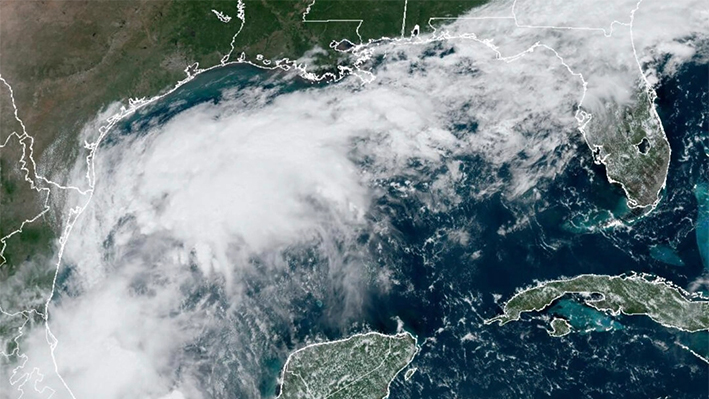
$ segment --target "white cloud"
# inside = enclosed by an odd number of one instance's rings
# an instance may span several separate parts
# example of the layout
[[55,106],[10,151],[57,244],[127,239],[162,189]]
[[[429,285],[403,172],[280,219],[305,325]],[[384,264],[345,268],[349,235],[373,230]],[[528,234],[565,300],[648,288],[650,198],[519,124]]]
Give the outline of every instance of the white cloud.
[[[464,38],[432,43],[383,45],[374,51],[387,57],[373,72],[378,78],[366,86],[354,79],[323,87],[284,93],[257,88],[229,91],[225,102],[195,106],[160,126],[153,124],[145,134],[123,137],[102,148],[97,157],[97,187],[92,203],[77,224],[66,248],[65,263],[73,267],[68,290],[51,308],[51,327],[59,342],[55,352],[59,371],[78,398],[173,398],[218,397],[235,390],[247,397],[258,397],[258,374],[263,355],[283,357],[285,348],[276,333],[296,333],[294,308],[309,295],[321,302],[335,326],[361,310],[363,289],[370,280],[391,284],[388,270],[373,274],[366,266],[372,255],[355,237],[373,223],[367,216],[372,204],[396,177],[431,184],[432,194],[419,193],[410,183],[399,188],[419,197],[430,209],[441,209],[441,197],[455,203],[454,183],[465,177],[457,168],[461,156],[477,156],[488,165],[475,179],[480,196],[502,191],[512,200],[554,178],[575,154],[570,142],[579,140],[574,110],[583,95],[582,79],[568,70],[583,73],[589,90],[583,106],[596,111],[604,100],[627,101],[638,74],[626,27],[616,24],[617,31],[609,38],[599,31],[519,29],[510,20],[465,20],[447,27],[451,33],[475,32],[479,39],[491,39],[501,56],[512,56],[538,42],[542,45],[514,60],[501,60],[486,44]],[[532,10],[525,23],[591,23],[574,17],[592,18],[593,27],[610,27],[612,20],[630,14],[635,2],[594,14],[556,4],[552,20],[532,2],[524,1],[515,7],[519,19]],[[685,26],[642,38],[643,55],[668,51],[685,60],[692,52],[676,43],[692,29]],[[53,368],[42,344],[44,332],[35,330],[28,344],[30,358],[42,371]],[[675,24],[680,22],[651,7],[637,15],[648,26],[653,18]],[[503,15],[512,8],[492,5],[481,11],[489,15]],[[449,171],[433,178],[415,163]],[[503,168],[511,175],[511,183],[496,176]],[[379,219],[377,229],[387,229],[386,220]],[[600,8],[595,1],[580,4]]]

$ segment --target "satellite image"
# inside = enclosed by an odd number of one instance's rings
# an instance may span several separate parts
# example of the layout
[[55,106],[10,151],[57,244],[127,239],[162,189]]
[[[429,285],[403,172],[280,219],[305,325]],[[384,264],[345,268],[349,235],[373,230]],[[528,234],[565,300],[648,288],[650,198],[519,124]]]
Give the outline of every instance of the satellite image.
[[277,399],[709,398],[709,2],[693,0],[0,0],[0,399]]

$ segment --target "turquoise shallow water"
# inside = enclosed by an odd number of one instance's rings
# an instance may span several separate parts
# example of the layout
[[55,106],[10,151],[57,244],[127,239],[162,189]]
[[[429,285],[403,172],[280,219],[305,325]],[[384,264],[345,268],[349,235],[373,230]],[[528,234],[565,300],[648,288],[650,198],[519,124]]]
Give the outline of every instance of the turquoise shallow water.
[[[288,353],[314,337],[333,340],[363,329],[394,333],[399,325],[417,335],[423,347],[411,366],[419,368],[408,383],[397,377],[392,386],[391,399],[548,397],[555,398],[655,397],[692,398],[708,396],[709,368],[675,342],[701,348],[706,334],[688,336],[642,318],[615,318],[565,298],[547,312],[563,316],[580,332],[558,339],[547,335],[548,323],[536,314],[525,314],[520,322],[484,327],[482,320],[499,313],[500,298],[506,299],[519,288],[543,280],[586,273],[617,274],[633,271],[655,273],[685,287],[705,273],[709,243],[709,206],[706,179],[709,173],[706,157],[696,143],[706,141],[708,100],[706,91],[707,65],[689,64],[658,89],[658,107],[674,153],[662,202],[651,215],[641,218],[625,207],[622,190],[607,183],[603,170],[593,163],[589,151],[580,138],[573,143],[577,156],[560,176],[537,187],[543,198],[537,201],[509,201],[501,192],[482,198],[476,194],[489,177],[508,183],[510,175],[490,167],[482,157],[464,156],[453,159],[464,178],[453,188],[462,201],[444,204],[439,210],[423,212],[422,198],[389,188],[407,180],[408,176],[393,176],[380,183],[366,218],[390,221],[389,231],[362,231],[358,241],[373,260],[367,267],[393,269],[389,278],[401,283],[386,291],[362,290],[362,314],[345,328],[340,328],[342,313],[337,306],[343,294],[334,289],[321,298],[299,287],[301,295],[283,300],[267,280],[246,277],[246,300],[259,312],[227,315],[222,329],[215,329],[184,348],[184,361],[203,361],[199,377],[210,389],[210,398],[244,398],[243,373],[257,374],[261,398],[276,395],[278,375]],[[259,86],[285,92],[319,86],[243,65],[215,70],[201,76],[157,104],[146,108],[121,124],[104,145],[110,146],[127,135],[146,134],[149,126],[166,122],[181,112],[204,102],[221,102],[227,90]],[[327,259],[318,259],[314,248],[290,248],[287,254],[288,274],[269,276],[283,285],[299,283],[298,276],[319,276]],[[187,287],[187,307],[202,301],[226,301],[219,288],[205,283],[197,288]],[[411,163],[424,178],[416,187],[423,197],[445,171],[429,169],[424,163]],[[630,228],[602,228],[612,217],[624,220]],[[476,135],[474,121],[460,124],[460,135]],[[505,234],[498,233],[514,225],[523,216],[530,220]],[[252,368],[240,370],[235,359],[247,358]],[[64,272],[58,284],[66,290],[70,272]],[[461,241],[459,231],[467,232],[470,238]]]
[[654,259],[667,264],[677,266],[684,266],[684,263],[681,258],[677,253],[674,248],[664,245],[658,244],[650,247],[650,256]]
[[549,312],[562,317],[566,319],[576,331],[579,331],[584,333],[617,330],[624,328],[622,324],[614,318],[592,308],[584,305],[577,300],[567,299],[563,299],[549,308]]
[[[425,345],[413,366],[420,367],[410,383],[395,382],[391,398],[478,398],[501,397],[603,398],[608,397],[641,398],[667,396],[681,398],[707,397],[709,370],[706,364],[676,343],[680,342],[703,355],[709,333],[688,334],[661,327],[647,317],[614,317],[594,310],[568,298],[558,302],[546,314],[566,317],[577,331],[558,340],[547,336],[548,321],[533,314],[524,315],[521,321],[500,327],[479,325],[477,313],[489,318],[500,311],[492,293],[501,294],[503,300],[534,281],[586,273],[617,274],[635,271],[657,274],[685,287],[705,274],[706,229],[705,209],[698,205],[694,187],[709,177],[709,164],[704,153],[709,143],[709,92],[707,64],[688,64],[658,88],[658,109],[673,151],[666,189],[655,212],[643,217],[627,208],[621,191],[605,183],[604,171],[591,163],[585,147],[579,144],[579,157],[563,175],[543,188],[548,206],[523,205],[495,197],[482,201],[470,199],[441,215],[415,216],[408,210],[418,207],[414,200],[387,197],[381,201],[391,215],[401,215],[395,223],[400,234],[397,247],[414,248],[404,253],[393,247],[391,261],[400,264],[401,278],[408,280],[414,291],[396,292],[374,300],[371,324],[378,320],[383,331],[394,327],[389,319],[395,315],[422,338],[435,338],[435,343]],[[471,249],[446,241],[431,249],[425,241],[437,228],[474,226],[479,238],[467,245],[493,254],[470,262]],[[520,214],[530,215],[533,224],[502,237],[496,232]],[[477,159],[463,159],[463,170],[472,174],[484,169]],[[614,218],[623,220],[628,228],[603,227]],[[590,169],[595,174],[593,182],[584,179]],[[464,194],[473,189],[463,186],[458,191]]]

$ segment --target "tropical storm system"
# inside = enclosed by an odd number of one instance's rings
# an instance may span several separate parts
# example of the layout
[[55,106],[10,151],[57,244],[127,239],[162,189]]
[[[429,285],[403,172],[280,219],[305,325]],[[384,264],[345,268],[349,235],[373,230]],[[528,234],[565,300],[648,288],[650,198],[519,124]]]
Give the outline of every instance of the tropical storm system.
[[107,399],[279,398],[283,399],[534,398],[701,398],[709,396],[709,6],[703,1],[475,0],[203,0],[45,1],[0,0],[0,398]]

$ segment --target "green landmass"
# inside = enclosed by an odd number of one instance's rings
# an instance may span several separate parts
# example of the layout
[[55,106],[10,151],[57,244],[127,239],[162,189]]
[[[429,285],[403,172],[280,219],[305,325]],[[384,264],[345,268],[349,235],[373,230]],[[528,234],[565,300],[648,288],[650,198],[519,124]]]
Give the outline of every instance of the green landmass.
[[583,303],[598,310],[629,315],[646,315],[664,326],[692,332],[709,330],[709,301],[696,298],[664,280],[644,275],[618,276],[594,275],[582,275],[575,278],[546,282],[532,288],[527,289],[513,296],[504,306],[503,314],[485,321],[486,325],[497,322],[501,325],[518,320],[522,313],[542,311],[554,302],[567,294],[599,294],[601,299],[586,298]]
[[[68,185],[69,171],[79,158],[87,155],[83,148],[83,140],[96,140],[99,131],[81,132],[85,127],[110,105],[117,102],[126,105],[129,98],[150,98],[167,91],[196,70],[195,63],[202,69],[237,60],[268,66],[286,58],[293,60],[308,56],[313,68],[324,72],[352,62],[352,55],[330,48],[331,42],[348,39],[354,43],[401,35],[404,18],[404,1],[313,0],[50,0],[46,1],[0,0],[0,76],[6,82],[0,82],[0,293],[0,309],[11,312],[31,312],[38,318],[51,291],[56,265],[56,244],[67,216],[60,213],[65,192],[58,197],[53,194],[63,190],[39,178],[37,170],[56,183]],[[425,33],[429,17],[457,16],[485,2],[480,0],[457,1],[409,0],[405,29],[407,36],[416,23]],[[13,344],[19,330],[15,324],[23,313],[0,318],[0,339],[4,346]],[[304,14],[309,8],[307,19],[360,19],[361,28],[357,37],[358,22],[304,22]],[[392,344],[394,349],[402,340],[398,338]],[[27,129],[15,118],[15,111]],[[220,19],[214,10],[227,17]]]
[[[25,154],[32,153],[39,169],[51,173],[48,177],[65,184],[69,168],[81,156],[82,128],[110,104],[133,98],[152,97],[168,90],[185,77],[186,68],[197,63],[203,69],[239,58],[261,65],[272,65],[284,58],[298,60],[315,48],[324,49],[312,57],[313,67],[326,69],[352,62],[349,54],[330,48],[332,42],[346,39],[356,44],[385,37],[394,38],[408,36],[416,24],[422,33],[430,32],[429,19],[456,17],[487,1],[481,0],[408,0],[379,1],[369,0],[220,0],[68,0],[46,1],[0,0],[0,74],[12,87],[18,113],[33,140]],[[623,184],[631,204],[641,206],[653,204],[666,176],[669,149],[646,92],[640,89],[635,106],[608,112],[611,116],[594,126],[589,143],[606,166],[610,178]],[[0,152],[0,238],[16,230],[17,226],[43,212],[47,192],[32,189],[20,169],[18,157],[22,150],[20,140],[29,144],[29,136],[18,136],[18,143],[12,142],[11,133],[22,134],[6,87],[0,84],[0,144],[11,138]],[[60,233],[61,217],[56,210],[52,210],[24,230],[6,239],[4,274],[0,274],[0,290],[6,293],[18,292],[20,277],[38,280],[32,289],[49,289],[55,264],[45,261]],[[29,165],[29,177],[37,187],[47,187],[37,178],[33,165]],[[17,267],[30,261],[36,264],[17,275]],[[212,9],[231,17],[229,22],[222,22]],[[623,301],[623,311],[633,311],[633,307]],[[293,384],[290,372],[284,375]]]
[[[360,34],[363,41],[401,35],[404,18],[404,1],[354,0],[272,0],[164,0],[82,1],[64,0],[43,2],[11,0],[0,0],[0,73],[13,87],[21,117],[29,129],[27,133],[36,137],[35,153],[39,159],[58,137],[69,138],[67,147],[53,153],[54,163],[65,161],[77,143],[75,139],[82,126],[108,104],[130,98],[153,97],[186,77],[184,69],[196,62],[203,68],[220,64],[224,60],[235,60],[244,52],[245,60],[259,64],[270,64],[285,57],[295,61],[316,46],[326,50],[319,62],[346,62],[346,57],[329,47],[331,42],[347,39],[359,44],[356,33],[359,22],[304,22],[304,14],[309,9],[305,20],[361,20]],[[487,2],[483,0],[451,1],[418,0],[408,3],[406,25],[420,24],[424,31],[429,18],[441,16],[454,17]],[[231,18],[226,24],[211,11],[218,11]]]
[[13,339],[19,334],[19,330],[27,323],[29,316],[26,314],[22,313],[11,315],[0,312],[0,366],[4,366],[10,364],[8,357],[17,350],[17,342]]
[[[285,58],[296,60],[315,48],[322,48],[312,58],[314,68],[332,69],[352,61],[349,55],[330,48],[330,43],[344,39],[358,43],[356,32],[360,22],[303,22],[312,19],[334,20],[341,19],[361,20],[360,35],[363,41],[401,35],[404,18],[404,1],[340,0],[125,0],[117,1],[79,0],[35,1],[0,0],[0,75],[12,88],[18,113],[34,142],[26,152],[31,153],[40,170],[51,171],[50,179],[62,184],[67,184],[69,166],[85,154],[82,149],[81,129],[111,103],[118,102],[125,104],[129,98],[150,98],[164,92],[187,77],[185,69],[197,63],[202,69],[239,59],[262,65],[272,65]],[[20,227],[23,221],[31,219],[43,211],[46,198],[35,190],[28,189],[23,173],[19,173],[18,155],[23,149],[13,142],[0,149],[0,239]],[[407,23],[425,25],[430,17],[459,15],[485,2],[480,0],[452,1],[417,0],[409,2]],[[24,240],[21,248],[7,248],[5,255],[13,265],[49,248],[48,242],[60,235],[58,223],[39,233],[38,239]],[[28,140],[15,118],[9,88],[0,83],[0,146],[14,133]],[[46,187],[36,176],[35,168],[30,163],[29,178],[39,187]],[[213,11],[230,17],[224,22]]]
[[564,319],[560,318],[554,318],[550,324],[552,331],[549,332],[549,335],[555,337],[561,337],[566,335],[570,333],[572,328],[568,321]]
[[636,93],[632,104],[623,106],[613,103],[606,104],[605,112],[594,114],[593,118],[584,128],[584,135],[597,163],[605,165],[608,180],[622,185],[631,207],[646,207],[655,205],[664,186],[670,161],[670,148],[659,118],[653,108],[653,100],[641,84]]
[[295,352],[289,358],[283,370],[280,399],[306,398],[311,399],[354,399],[379,399],[389,396],[388,386],[393,379],[413,358],[417,351],[416,340],[411,334],[383,335],[376,332],[351,337],[344,340],[312,345]]
[[56,237],[55,232],[45,215],[45,203],[49,194],[49,190],[41,190],[30,181],[25,180],[28,172],[21,167],[29,163],[27,156],[27,149],[30,141],[28,137],[15,134],[10,134],[0,149],[0,282],[13,275],[20,264],[39,254],[46,255],[52,250],[52,242]]

